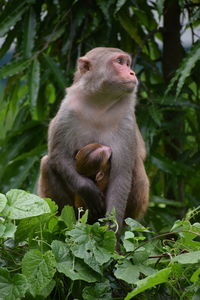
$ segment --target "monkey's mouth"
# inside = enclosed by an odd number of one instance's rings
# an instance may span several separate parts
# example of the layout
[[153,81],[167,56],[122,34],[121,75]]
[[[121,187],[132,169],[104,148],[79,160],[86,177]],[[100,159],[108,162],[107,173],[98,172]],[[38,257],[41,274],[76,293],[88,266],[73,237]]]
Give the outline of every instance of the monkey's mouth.
[[124,86],[131,89],[132,88],[133,88],[137,85],[137,81],[135,80],[129,80],[127,81],[128,80],[122,82],[123,87]]
[[132,85],[130,84],[135,85],[137,84],[137,80],[125,80],[121,83],[125,84],[129,84]]

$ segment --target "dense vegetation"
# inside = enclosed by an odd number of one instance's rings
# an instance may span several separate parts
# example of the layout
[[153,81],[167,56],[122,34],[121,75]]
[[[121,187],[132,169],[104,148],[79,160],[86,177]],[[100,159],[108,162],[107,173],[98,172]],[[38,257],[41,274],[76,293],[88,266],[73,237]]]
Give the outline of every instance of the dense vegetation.
[[[198,0],[161,0],[157,1],[133,0],[77,0],[71,1],[57,0],[53,1],[21,0],[0,0],[0,36],[3,42],[0,51],[0,99],[0,190],[2,194],[0,200],[0,211],[2,216],[0,226],[1,252],[0,299],[22,299],[26,293],[26,299],[44,299],[51,291],[50,286],[61,292],[60,299],[72,297],[82,299],[73,292],[79,288],[84,299],[101,299],[100,296],[87,296],[95,290],[104,298],[111,299],[111,288],[116,299],[121,299],[136,286],[135,293],[144,286],[149,289],[157,283],[158,287],[143,293],[139,299],[168,299],[198,299],[199,295],[199,222],[199,208],[200,156],[200,43],[198,39],[200,16],[200,6]],[[37,199],[33,201],[37,214],[26,214],[15,212],[15,203],[21,197],[25,203],[28,196],[15,191],[5,197],[4,194],[15,187],[35,193],[40,158],[47,150],[47,127],[50,119],[55,115],[66,88],[71,84],[77,57],[96,46],[109,46],[122,48],[133,56],[135,70],[140,81],[138,96],[137,118],[147,146],[148,156],[146,167],[151,183],[151,204],[142,227],[129,220],[127,232],[124,236],[120,256],[114,252],[115,239],[111,232],[106,233],[105,228],[98,225],[88,226],[85,219],[77,223],[73,221],[69,224],[65,217],[61,218],[55,216],[56,208],[48,208],[44,203],[40,206]],[[108,249],[101,250],[104,261],[92,258],[86,259],[80,256],[86,251],[84,242],[76,241],[75,233],[80,230],[80,223],[82,232],[80,236],[92,231],[103,240],[112,235]],[[69,242],[78,245],[76,251],[71,245],[59,244],[67,256],[69,267],[72,261],[80,263],[77,278],[58,269],[59,258],[55,249],[57,243]],[[48,273],[36,269],[41,276],[40,288],[30,285],[28,262],[32,254],[40,265],[40,259],[46,261]],[[184,32],[189,32],[189,41],[186,46],[184,42]],[[35,231],[29,231],[29,224],[36,224]],[[158,232],[159,238],[152,239],[152,231]],[[136,259],[137,254],[142,265],[140,270]],[[95,279],[91,282],[86,277],[94,274]],[[82,269],[82,263],[88,271],[87,276]],[[3,286],[6,277],[10,287]],[[90,243],[95,244],[94,249],[98,248],[94,239]],[[68,212],[67,216],[71,219],[73,214]],[[184,217],[184,221],[176,221]],[[158,285],[166,281],[166,285]],[[122,290],[122,294],[118,293],[118,289]],[[190,210],[196,208],[192,214]],[[186,295],[182,292],[186,288]],[[68,279],[64,280],[64,274]]]
[[[46,202],[37,196],[21,190],[12,190],[5,195],[0,194],[1,205],[0,210],[3,220],[0,226],[0,281],[0,299],[6,300],[25,299],[69,299],[100,300],[123,299],[128,300],[139,294],[139,298],[133,299],[199,299],[200,293],[199,267],[200,253],[200,223],[190,223],[194,214],[198,214],[200,209],[188,214],[184,220],[177,220],[168,233],[157,235],[152,231],[130,218],[126,219],[126,231],[122,234],[120,247],[116,253],[116,237],[114,232],[107,229],[105,223],[106,219],[92,225],[87,225],[87,212],[76,220],[73,210],[70,206],[65,206],[60,217],[56,216],[57,207],[49,198]],[[116,221],[112,215],[109,222]]]

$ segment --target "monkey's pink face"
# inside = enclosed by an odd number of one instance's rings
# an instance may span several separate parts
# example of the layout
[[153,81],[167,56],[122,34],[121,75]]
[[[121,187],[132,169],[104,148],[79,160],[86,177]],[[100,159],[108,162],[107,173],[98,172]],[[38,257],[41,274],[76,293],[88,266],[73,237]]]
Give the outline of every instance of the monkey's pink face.
[[116,83],[129,91],[132,91],[138,83],[138,81],[134,71],[131,68],[131,60],[129,55],[121,53],[117,54],[112,57],[110,62],[112,66],[112,68],[111,70],[113,74],[113,79]]

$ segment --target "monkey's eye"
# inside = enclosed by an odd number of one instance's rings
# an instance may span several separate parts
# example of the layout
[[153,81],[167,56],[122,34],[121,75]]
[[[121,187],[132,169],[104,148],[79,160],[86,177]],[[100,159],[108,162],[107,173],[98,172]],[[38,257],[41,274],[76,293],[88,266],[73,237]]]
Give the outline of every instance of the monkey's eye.
[[124,59],[122,57],[118,57],[117,60],[118,63],[122,65],[124,63]]

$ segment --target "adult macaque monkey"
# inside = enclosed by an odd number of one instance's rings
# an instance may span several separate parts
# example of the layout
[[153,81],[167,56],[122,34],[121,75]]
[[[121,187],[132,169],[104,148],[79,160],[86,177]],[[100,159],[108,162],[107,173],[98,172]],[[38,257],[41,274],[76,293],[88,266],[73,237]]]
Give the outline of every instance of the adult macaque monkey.
[[[136,93],[138,82],[135,74],[131,68],[131,59],[129,55],[120,49],[99,47],[90,51],[84,56],[79,58],[77,69],[72,86],[67,89],[67,95],[63,101],[57,114],[50,124],[48,140],[48,155],[41,160],[41,173],[39,183],[39,194],[43,197],[52,197],[60,207],[66,204],[74,205],[73,200],[74,193],[78,193],[85,201],[89,210],[89,217],[94,221],[101,217],[110,213],[114,207],[120,230],[125,215],[137,218],[142,216],[146,210],[148,204],[149,182],[143,164],[146,155],[144,143],[136,123],[135,116]],[[101,192],[92,180],[79,174],[75,167],[74,154],[84,146],[91,143],[97,143],[109,146],[112,151],[110,178],[104,202]]]

